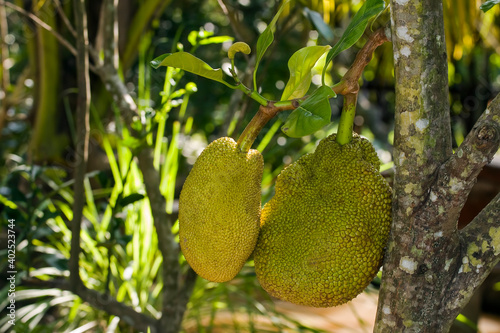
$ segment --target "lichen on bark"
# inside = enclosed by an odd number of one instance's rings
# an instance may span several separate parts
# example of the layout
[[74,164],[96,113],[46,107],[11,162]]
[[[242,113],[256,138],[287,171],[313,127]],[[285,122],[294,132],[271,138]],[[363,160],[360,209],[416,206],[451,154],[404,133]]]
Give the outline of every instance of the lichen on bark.
[[396,76],[396,119],[394,152],[395,170],[393,207],[393,226],[384,265],[375,332],[399,331],[412,332],[447,332],[456,316],[498,260],[497,246],[500,242],[499,222],[499,196],[465,229],[460,231],[456,227],[460,212],[479,172],[498,150],[500,139],[500,98],[496,97],[454,155],[451,148],[451,135],[448,98],[447,72],[442,3],[434,0],[392,0],[391,5],[391,24]]

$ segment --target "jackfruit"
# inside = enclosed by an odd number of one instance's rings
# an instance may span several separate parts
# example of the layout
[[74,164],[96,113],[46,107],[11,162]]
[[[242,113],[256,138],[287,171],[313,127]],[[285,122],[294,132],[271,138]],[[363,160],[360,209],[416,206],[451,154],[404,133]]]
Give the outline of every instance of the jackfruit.
[[206,279],[215,282],[222,282],[231,280],[240,270],[254,249],[258,237],[261,206],[261,183],[263,171],[263,157],[257,150],[241,151],[234,140],[227,137],[223,137],[216,140],[207,146],[198,158],[184,183],[179,200],[179,240],[182,251],[187,261],[197,274]]
[[314,153],[307,154],[283,170],[277,178],[274,197],[264,206],[261,216],[261,230],[254,254],[255,269],[260,284],[272,296],[297,304],[316,307],[329,307],[344,303],[352,299],[364,290],[377,273],[382,261],[391,223],[391,189],[379,172],[380,163],[376,153],[369,141],[355,135],[350,143],[339,145],[334,134],[322,140]]

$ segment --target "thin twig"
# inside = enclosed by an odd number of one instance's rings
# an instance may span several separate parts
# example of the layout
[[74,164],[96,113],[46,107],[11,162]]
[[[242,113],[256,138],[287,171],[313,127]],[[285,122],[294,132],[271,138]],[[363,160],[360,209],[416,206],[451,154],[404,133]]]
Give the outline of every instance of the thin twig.
[[253,35],[251,31],[238,19],[237,13],[232,9],[230,5],[228,5],[226,0],[217,0],[220,7],[224,14],[228,18],[233,31],[236,38],[241,41],[246,41],[248,42],[253,39]]
[[79,273],[79,256],[81,251],[80,244],[81,221],[83,216],[83,209],[85,204],[84,181],[88,157],[89,133],[90,82],[89,74],[88,43],[87,21],[85,0],[74,0],[74,6],[75,20],[77,32],[77,76],[78,90],[76,123],[77,135],[76,149],[77,155],[77,164],[75,172],[74,199],[73,211],[71,247],[69,269],[70,267],[70,288],[75,293],[82,283]]
[[23,15],[29,18],[34,22],[54,35],[55,38],[64,46],[75,56],[77,56],[77,50],[63,37],[49,25],[35,15],[26,11],[26,10],[11,3],[0,0],[0,4],[10,8]]
[[[159,249],[163,258],[163,278],[164,288],[162,292],[162,316],[157,324],[165,332],[177,332],[180,327],[188,299],[196,276],[190,268],[186,276],[181,275],[179,260],[179,246],[171,230],[172,226],[165,209],[167,203],[158,186],[160,182],[160,173],[155,169],[151,149],[145,147],[139,152],[138,157],[139,166],[142,172],[152,212],[154,225],[157,233]],[[103,40],[105,59],[103,65],[99,68],[98,73],[117,104],[129,128],[137,112],[137,106],[128,92],[123,80],[119,76],[114,61],[114,57],[116,44],[111,40]],[[105,0],[102,14],[111,19],[105,21],[104,31],[113,31],[116,18],[116,0]],[[105,38],[114,38],[113,35],[104,33]],[[184,286],[179,285],[182,279],[186,279]]]
[[103,30],[100,32],[103,33],[103,44],[104,62],[104,66],[111,66],[114,68],[118,68],[118,34],[115,32],[118,32],[118,21],[117,12],[118,0],[105,0],[102,5],[102,11],[104,19]]
[[380,28],[371,35],[368,40],[356,56],[355,60],[340,82],[340,83],[331,88],[338,94],[347,95],[347,94],[356,93],[359,91],[359,78],[361,77],[362,73],[371,60],[374,52],[376,48],[389,40],[386,35],[385,28]]
[[[334,92],[345,96],[349,96],[350,101],[356,101],[359,85],[358,81],[361,76],[364,69],[369,63],[376,48],[389,40],[386,35],[385,28],[380,28],[368,38],[369,39],[358,53],[352,65],[342,79],[340,83],[332,87]],[[270,101],[267,106],[261,106],[238,139],[238,145],[242,151],[248,151],[256,137],[269,120],[276,116],[279,112],[287,110],[292,110],[298,107],[300,102],[307,98],[307,95],[301,98],[292,100],[290,104],[284,104],[281,102]]]
[[61,5],[59,0],[53,0],[59,14],[67,28],[73,36],[74,37],[76,38],[77,36],[76,30],[75,30],[64,11]]
[[[22,8],[15,5],[11,3],[0,0],[0,5],[4,5],[29,18],[34,22],[51,33],[62,45],[68,49],[68,51],[76,57],[77,55],[77,51],[74,46],[63,37],[55,30],[49,25],[35,15],[26,11]],[[89,68],[92,72],[97,73],[97,68],[93,65],[89,63]]]
[[100,293],[82,286],[81,285],[75,293],[71,288],[67,280],[50,280],[46,281],[35,278],[31,278],[29,279],[24,279],[23,284],[40,288],[55,288],[57,289],[71,291],[93,307],[105,311],[109,314],[119,317],[134,328],[141,331],[146,332],[150,329],[151,333],[159,332],[156,329],[156,320],[153,318],[143,313],[138,312],[123,303],[118,301],[108,294]]
[[6,92],[8,87],[10,83],[10,76],[8,67],[6,67],[4,62],[9,58],[9,51],[8,46],[6,41],[8,33],[8,25],[6,13],[4,6],[0,6],[0,40],[1,40],[0,44],[1,49],[2,73],[2,80],[1,84],[4,92]]
[[7,115],[8,106],[7,99],[7,92],[10,85],[10,75],[9,68],[5,65],[7,65],[7,60],[9,57],[9,50],[8,46],[6,42],[6,37],[8,33],[8,25],[6,13],[4,6],[0,6],[0,46],[1,50],[0,53],[1,57],[0,59],[1,63],[0,67],[2,68],[1,76],[0,89],[4,92],[4,96],[0,96],[0,100],[3,100],[0,107],[0,133],[4,126]]

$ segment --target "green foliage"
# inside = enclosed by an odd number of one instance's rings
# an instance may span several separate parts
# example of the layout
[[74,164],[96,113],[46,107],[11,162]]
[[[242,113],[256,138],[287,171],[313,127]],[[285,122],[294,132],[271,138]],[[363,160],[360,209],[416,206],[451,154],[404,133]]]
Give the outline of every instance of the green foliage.
[[243,42],[236,42],[229,48],[228,52],[228,56],[230,60],[233,60],[236,53],[241,52],[245,54],[250,54],[251,52],[250,46],[247,44]]
[[282,95],[281,100],[289,100],[303,97],[309,89],[312,77],[311,70],[319,59],[331,46],[308,46],[297,51],[289,58],[288,65],[290,72],[290,78],[286,85]]
[[367,0],[352,19],[338,42],[332,47],[327,56],[325,65],[322,76],[322,80],[323,84],[327,65],[331,61],[341,52],[349,48],[357,42],[364,32],[369,20],[382,12],[385,8],[385,0]]
[[158,57],[151,61],[151,65],[155,68],[162,66],[169,66],[182,69],[184,70],[198,75],[224,84],[231,87],[224,79],[224,72],[220,68],[214,69],[210,67],[207,63],[189,53],[185,52],[178,52],[171,54],[165,54]]
[[267,50],[274,40],[274,32],[276,23],[278,19],[285,7],[291,0],[284,0],[281,6],[270,23],[268,24],[266,28],[263,32],[259,37],[257,41],[256,50],[256,62],[255,67],[253,73],[254,91],[257,91],[257,82],[256,77],[258,68],[263,56]]
[[306,7],[305,6],[304,10],[307,16],[319,33],[327,42],[332,43],[333,43],[334,38],[334,34],[331,28],[323,19],[322,15],[316,11],[310,9]]
[[484,12],[485,12],[489,11],[492,7],[500,3],[500,0],[489,0],[485,2],[480,6],[480,9]]
[[[196,157],[209,140],[226,135],[229,122],[234,125],[234,133],[240,133],[256,108],[246,97],[235,99],[232,90],[203,79],[191,83],[183,64],[187,58],[190,68],[228,83],[222,71],[207,65],[226,63],[227,44],[235,33],[256,50],[261,23],[270,22],[259,42],[259,53],[258,70],[243,62],[245,57],[234,57],[240,73],[253,71],[254,92],[264,92],[253,96],[263,103],[290,94],[303,97],[309,90],[314,92],[285,123],[296,140],[279,133],[282,120],[271,122],[260,134],[258,149],[264,154],[263,203],[273,195],[275,178],[286,165],[313,150],[317,141],[337,130],[338,101],[325,102],[332,94],[308,76],[317,72],[312,58],[305,56],[290,69],[286,65],[291,53],[304,45],[314,45],[307,50],[321,50],[321,39],[332,40],[350,12],[363,11],[366,19],[368,2],[335,1],[335,6],[326,7],[327,2],[293,2],[277,11],[278,1],[255,0],[246,5],[236,1],[229,9],[238,20],[230,23],[216,1],[169,1],[149,0],[140,2],[123,2],[133,4],[129,28],[119,33],[127,39],[120,41],[122,76],[138,105],[140,115],[133,126],[142,136],[134,137],[123,123],[117,107],[109,104],[104,85],[92,74],[93,99],[90,160],[106,162],[86,175],[81,270],[85,285],[101,292],[108,290],[113,297],[156,318],[161,308],[161,259],[147,195],[134,154],[146,144],[154,149],[154,164],[161,176],[159,187],[167,202],[166,209],[174,224],[180,187]],[[16,218],[18,270],[43,280],[67,278],[71,233],[68,227],[72,221],[74,148],[72,144],[74,101],[74,57],[61,48],[60,57],[35,47],[35,30],[22,16],[7,8],[9,37],[4,44],[10,53],[4,63],[11,76],[0,109],[6,121],[1,129],[0,156],[5,162],[0,169],[0,219]],[[466,133],[476,114],[491,94],[476,96],[479,87],[490,93],[497,88],[500,59],[489,41],[498,37],[498,5],[479,17],[476,2],[447,0],[445,5],[452,105],[457,141]],[[204,333],[219,328],[237,331],[264,331],[255,321],[265,319],[269,331],[316,331],[279,312],[257,283],[251,261],[230,284],[214,284],[198,278],[183,327]],[[116,332],[129,332],[130,328],[124,321],[93,308],[66,292],[23,285],[20,278],[18,284],[22,300],[16,329],[25,332],[59,332],[76,330],[84,326],[97,333],[114,326]],[[377,149],[387,155],[387,132],[391,131],[393,100],[392,48],[388,45],[375,54],[363,77],[362,101],[356,111],[364,120],[362,134],[374,140]],[[53,160],[34,165],[27,150],[32,131],[32,120],[37,118],[36,105],[49,105],[57,114],[50,119],[57,133],[47,132],[65,150]],[[55,80],[46,69],[43,81],[37,80],[35,58],[55,60],[61,74],[56,81],[66,83],[54,99],[55,85],[39,84]],[[151,71],[148,65],[154,55],[166,53],[171,56],[184,49],[193,55],[188,58],[180,57],[165,71]],[[327,83],[338,81],[353,60],[339,56],[324,75]],[[99,15],[90,15],[90,38],[97,34]],[[92,14],[100,13],[100,2],[88,1]],[[72,36],[63,23],[54,27],[63,36]],[[0,270],[5,271],[5,249],[0,249]],[[289,71],[300,78],[284,85]],[[0,291],[0,309],[5,308],[5,290]],[[56,10],[50,10],[50,19],[61,23]],[[230,324],[218,324],[219,316],[229,316]],[[469,107],[470,97],[476,97],[474,109]],[[184,258],[180,257],[183,271],[187,269]],[[71,13],[71,3],[66,3],[66,12]],[[157,58],[157,66],[168,56]],[[6,327],[2,315],[0,331]],[[46,6],[43,1],[32,4]],[[47,99],[58,102],[46,104]],[[119,18],[128,23],[125,15]]]
[[455,321],[464,325],[475,332],[479,332],[478,327],[476,323],[462,314],[459,314],[455,320]]
[[300,137],[312,134],[323,127],[330,122],[331,110],[329,99],[336,96],[335,92],[328,86],[322,86],[317,89],[297,108],[290,114],[282,128],[282,131],[290,137]]

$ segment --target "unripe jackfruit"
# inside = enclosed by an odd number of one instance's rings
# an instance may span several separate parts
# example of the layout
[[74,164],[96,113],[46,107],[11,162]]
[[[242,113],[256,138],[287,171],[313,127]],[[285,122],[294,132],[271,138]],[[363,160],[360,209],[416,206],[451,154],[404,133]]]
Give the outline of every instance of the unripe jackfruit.
[[347,302],[363,291],[374,277],[380,267],[391,224],[391,189],[379,172],[380,162],[370,142],[355,135],[350,143],[340,146],[335,140],[336,134],[321,141],[315,152],[304,156],[281,172],[277,179],[275,196],[263,207],[261,218],[261,230],[254,254],[255,268],[261,286],[271,295],[296,304],[318,307],[329,307]]
[[263,171],[263,157],[257,150],[242,152],[232,138],[224,137],[214,141],[201,153],[184,183],[179,200],[179,240],[182,251],[188,263],[201,277],[214,282],[222,282],[230,280],[238,273],[254,249],[258,236],[261,205],[261,183]]

